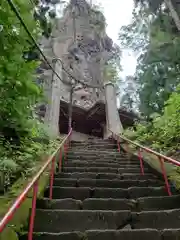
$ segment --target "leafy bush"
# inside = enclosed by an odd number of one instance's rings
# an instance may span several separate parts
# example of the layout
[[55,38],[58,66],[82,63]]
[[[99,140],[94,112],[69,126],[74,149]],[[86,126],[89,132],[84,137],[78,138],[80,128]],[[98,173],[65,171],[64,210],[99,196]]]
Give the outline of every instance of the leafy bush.
[[[7,142],[4,146],[4,141],[3,137],[1,138],[0,145],[0,172],[2,176],[3,174],[4,180],[4,188],[6,189],[16,180],[21,177],[27,177],[33,173],[37,170],[37,165],[39,161],[42,161],[42,158],[45,154],[46,156],[50,154],[58,147],[60,143],[59,140],[53,140],[55,141],[50,140],[46,134],[46,132],[42,132],[42,129],[36,130],[38,129],[34,130],[36,132],[36,136],[35,141],[33,137],[23,138],[23,140],[19,146],[13,145]],[[32,136],[34,136],[34,132],[32,132]],[[45,137],[43,136],[46,136],[46,141],[44,141]],[[43,140],[42,139],[44,140],[39,142],[39,140]]]
[[[164,110],[162,116],[155,117],[152,122],[153,123],[148,123],[145,125],[139,124],[136,126],[137,130],[134,134],[134,138],[138,141],[147,145],[151,145],[153,149],[161,150],[166,152],[180,149],[180,143],[179,145],[180,135],[180,87],[179,85],[174,93],[173,93],[165,104]],[[128,138],[127,130],[125,134]]]

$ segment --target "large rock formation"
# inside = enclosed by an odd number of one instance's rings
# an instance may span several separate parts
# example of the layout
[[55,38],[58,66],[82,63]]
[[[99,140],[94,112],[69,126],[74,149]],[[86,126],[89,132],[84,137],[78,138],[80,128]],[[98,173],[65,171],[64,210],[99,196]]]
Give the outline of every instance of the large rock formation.
[[92,7],[84,0],[71,0],[70,2],[64,11],[62,18],[56,20],[51,39],[42,42],[42,46],[48,59],[52,62],[54,62],[54,68],[58,73],[61,78],[61,80],[56,76],[54,77],[51,70],[47,69],[43,72],[42,76],[45,81],[45,87],[48,98],[50,101],[46,110],[46,121],[53,130],[53,134],[56,135],[58,131],[57,126],[52,125],[57,124],[60,105],[60,98],[68,102],[70,98],[70,90],[73,85],[73,103],[87,109],[91,107],[96,102],[100,100],[105,102],[103,84],[104,86],[103,75],[103,68],[106,63],[112,56],[113,42],[107,35],[105,29],[105,19],[102,13]]

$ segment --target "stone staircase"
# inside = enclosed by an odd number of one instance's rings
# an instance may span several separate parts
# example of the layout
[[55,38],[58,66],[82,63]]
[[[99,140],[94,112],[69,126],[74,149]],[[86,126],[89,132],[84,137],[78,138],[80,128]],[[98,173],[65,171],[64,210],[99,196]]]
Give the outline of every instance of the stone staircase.
[[[48,197],[49,189],[45,192],[44,199],[37,201],[37,207],[34,231],[35,232],[33,240],[130,240],[134,239],[139,240],[143,239],[150,240],[176,240],[180,239],[180,196],[175,191],[172,197],[167,196],[164,184],[158,176],[152,173],[152,170],[145,165],[145,176],[140,175],[140,167],[139,160],[134,157],[130,158],[124,153],[118,153],[112,141],[97,140],[93,141],[79,143],[72,143],[71,148],[68,153],[68,159],[64,162],[62,172],[56,175],[53,190],[53,200],[49,202]],[[23,240],[27,239],[27,234],[23,234],[20,239]]]

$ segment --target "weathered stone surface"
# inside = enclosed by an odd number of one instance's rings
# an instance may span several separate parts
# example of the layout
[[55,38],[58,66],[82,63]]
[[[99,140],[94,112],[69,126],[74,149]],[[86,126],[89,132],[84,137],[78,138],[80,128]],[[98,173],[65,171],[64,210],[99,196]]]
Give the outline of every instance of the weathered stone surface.
[[[72,233],[37,233],[39,234],[34,233],[33,238],[33,240],[83,240],[83,234],[78,232],[74,232]],[[26,240],[28,239],[28,235],[27,234],[23,234],[20,238],[20,240]]]
[[110,180],[115,179],[121,179],[121,175],[120,174],[110,173],[100,173],[98,174],[97,174],[96,178],[99,179],[112,179]]
[[114,188],[116,189],[112,188],[95,188],[93,192],[93,197],[96,198],[110,198],[108,197],[117,199],[120,198],[128,198],[128,190],[126,189]]
[[[50,233],[34,234],[33,239],[34,240],[85,240],[83,239],[90,240],[129,240],[140,239],[145,240],[143,239],[152,240],[161,240],[160,235],[158,231],[156,230],[149,229],[146,229],[142,230],[123,231],[109,230],[92,230],[84,232],[77,232],[69,233],[71,232],[63,233]],[[25,235],[21,236],[20,240],[26,240],[27,238],[27,234],[23,234]],[[169,239],[173,240],[177,240],[177,238],[164,238],[164,240],[169,240]],[[176,235],[171,235],[172,237]],[[171,233],[174,234],[176,233]]]
[[[38,200],[34,231],[39,233],[32,239],[39,240],[119,240],[132,240],[136,239],[159,240],[175,240],[180,239],[180,211],[179,207],[180,195],[168,197],[164,185],[155,175],[146,173],[144,176],[132,171],[139,169],[133,161],[128,161],[127,165],[125,164],[126,160],[122,162],[119,160],[112,160],[103,161],[103,158],[90,160],[84,159],[78,160],[74,156],[71,161],[66,162],[62,170],[69,168],[72,172],[68,173],[60,173],[56,175],[54,180],[53,196],[54,200],[50,201],[47,199]],[[121,169],[123,173],[109,173],[109,169]],[[20,240],[27,240],[27,235],[24,235]],[[44,195],[49,197],[49,188]],[[86,172],[74,172],[78,170],[81,169]],[[104,168],[108,172],[100,172]],[[48,232],[43,234],[39,232]]]
[[174,210],[155,211],[146,211],[138,213],[134,213],[133,215],[132,222],[132,227],[136,229],[148,228],[161,229],[165,229],[170,228],[175,229],[179,228],[180,224],[180,209],[176,209]]
[[100,172],[105,173],[116,173],[118,172],[117,168],[100,167],[87,167],[89,168],[81,167],[66,167],[62,170],[66,173],[67,172],[93,172],[102,173]]
[[132,198],[136,198],[148,196],[166,196],[167,194],[167,193],[164,187],[132,187],[128,189],[129,197]]
[[86,178],[91,178],[96,179],[97,174],[95,173],[88,173],[90,172],[86,173],[75,173],[77,172],[71,173],[62,173],[64,172],[61,173],[56,175],[58,179],[59,178],[69,178],[73,179]]
[[141,198],[137,199],[137,206],[139,211],[156,210],[173,209],[180,208],[180,195],[176,195],[178,196],[170,196],[172,197],[166,196],[153,197],[149,197]]
[[94,187],[119,188],[127,188],[135,186],[144,187],[153,186],[155,187],[162,186],[162,183],[157,181],[158,180],[121,180],[115,179],[111,180],[105,179],[79,179],[78,182],[78,186],[83,187]]
[[[139,173],[140,175],[141,170],[140,172],[140,167],[136,168],[126,168],[126,173]],[[118,168],[118,172],[120,173],[124,173],[124,168]],[[149,173],[149,170],[147,169],[144,170],[146,171],[144,172]]]
[[136,204],[135,200],[134,202],[130,200],[126,199],[87,199],[83,201],[83,209],[92,210],[125,210],[129,210],[133,209],[134,206],[134,209]]
[[[60,199],[73,198],[79,200],[83,200],[90,197],[91,191],[91,189],[89,188],[83,188],[67,187],[53,187],[53,198],[56,199]],[[46,194],[45,192],[45,197],[48,197],[49,190],[48,188]]]
[[160,235],[158,231],[156,230],[149,229],[145,229],[143,230],[133,230],[129,231],[125,230],[119,231],[107,231],[109,230],[103,231],[96,231],[98,230],[91,231],[87,231],[87,239],[90,240],[128,240],[136,240],[134,239],[141,240],[160,240]]
[[55,199],[54,201],[54,199],[50,201],[49,199],[42,199],[37,201],[37,208],[40,209],[67,209],[78,210],[82,208],[82,202],[79,200],[72,199],[68,198],[69,199]]
[[82,231],[96,229],[116,229],[127,222],[128,222],[131,216],[129,211],[115,211],[117,212],[109,211],[88,211],[82,210],[78,211],[78,210],[74,211],[70,210],[62,211],[64,210],[37,210],[35,221],[35,231],[38,232],[54,232],[56,233],[61,232],[78,231]]
[[[83,161],[73,160],[75,161],[67,162],[68,163],[64,164],[65,168],[66,166],[69,167],[87,167],[85,168],[90,167],[103,167],[118,168],[120,166],[122,166],[122,164],[118,163],[105,163],[102,161],[103,162],[91,161],[92,162],[85,161],[81,162]],[[126,165],[123,166],[126,167]],[[130,164],[129,166],[131,166]]]
[[54,186],[65,187],[76,187],[77,185],[77,180],[72,178],[73,179],[67,178],[55,178],[54,181]]
[[121,179],[121,175],[120,174],[110,173],[101,173],[85,172],[75,172],[73,173],[61,173],[56,175],[57,178],[71,178],[78,179],[83,178],[100,179],[110,179],[108,180],[117,179]]
[[163,230],[161,233],[162,238],[160,239],[165,240],[179,240],[180,238],[180,229],[165,229],[167,230]]
[[127,173],[123,173],[121,175],[123,180],[124,179],[130,179],[143,180],[144,178],[144,180],[148,179],[152,180],[150,179],[157,179],[157,177],[155,175],[151,174],[149,174],[145,173],[145,175],[137,174],[133,173],[135,174]]

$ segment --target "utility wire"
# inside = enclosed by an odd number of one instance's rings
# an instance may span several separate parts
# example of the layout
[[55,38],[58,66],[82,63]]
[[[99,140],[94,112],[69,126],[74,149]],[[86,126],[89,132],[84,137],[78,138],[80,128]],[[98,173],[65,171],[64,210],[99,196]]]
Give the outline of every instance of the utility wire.
[[[31,39],[34,44],[42,56],[44,60],[48,65],[53,72],[63,83],[71,85],[71,83],[66,82],[62,80],[62,79],[59,75],[54,69],[51,65],[41,49],[37,43],[35,39],[32,35],[25,23],[20,14],[17,8],[13,2],[12,0],[7,0],[8,3],[12,10],[15,14],[24,28],[28,35]],[[91,88],[100,88],[100,86],[98,85],[90,85],[81,81],[81,80],[76,79],[70,72],[65,69],[63,63],[61,59],[57,59],[61,62],[63,70],[73,79],[78,83],[82,84],[84,86]]]

